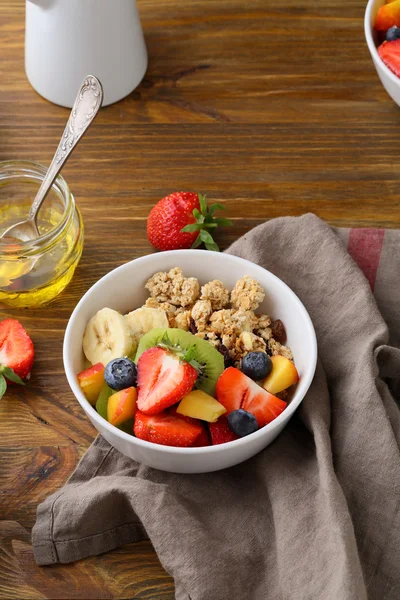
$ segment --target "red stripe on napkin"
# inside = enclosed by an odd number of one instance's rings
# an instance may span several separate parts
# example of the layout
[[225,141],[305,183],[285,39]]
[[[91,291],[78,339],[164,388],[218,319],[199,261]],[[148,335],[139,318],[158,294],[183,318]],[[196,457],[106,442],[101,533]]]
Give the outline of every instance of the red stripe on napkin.
[[385,233],[384,229],[359,228],[357,229],[351,229],[349,234],[348,249],[349,253],[363,272],[368,280],[373,292],[375,283]]

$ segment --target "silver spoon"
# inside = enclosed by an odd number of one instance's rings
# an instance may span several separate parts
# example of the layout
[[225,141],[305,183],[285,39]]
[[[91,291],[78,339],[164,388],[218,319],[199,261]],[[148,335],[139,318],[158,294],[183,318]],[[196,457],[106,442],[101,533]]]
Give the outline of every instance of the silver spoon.
[[13,225],[3,232],[0,238],[13,238],[24,242],[38,238],[39,234],[37,223],[38,212],[60,171],[76,146],[96,116],[102,104],[103,98],[103,90],[100,81],[92,75],[88,75],[81,85],[64,132],[53,159],[29,211],[28,219]]

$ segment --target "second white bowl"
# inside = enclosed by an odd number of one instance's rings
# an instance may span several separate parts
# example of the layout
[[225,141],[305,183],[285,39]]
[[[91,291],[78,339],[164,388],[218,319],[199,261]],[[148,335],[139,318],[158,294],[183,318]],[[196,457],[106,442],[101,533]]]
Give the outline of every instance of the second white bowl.
[[400,106],[400,79],[387,67],[379,56],[377,48],[379,44],[377,35],[374,29],[374,25],[377,13],[380,7],[385,4],[385,0],[369,0],[366,7],[364,22],[364,28],[366,40],[375,68],[382,83],[387,92],[397,105]]

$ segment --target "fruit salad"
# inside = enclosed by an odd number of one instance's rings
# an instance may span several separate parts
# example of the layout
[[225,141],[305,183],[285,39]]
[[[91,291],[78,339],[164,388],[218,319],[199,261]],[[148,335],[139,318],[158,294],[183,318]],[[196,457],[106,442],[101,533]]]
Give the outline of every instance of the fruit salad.
[[400,0],[389,0],[380,7],[376,17],[374,28],[377,33],[379,45],[378,50],[379,56],[389,69],[400,78]]
[[259,281],[247,276],[239,279],[231,291],[217,279],[201,286],[195,277],[185,277],[181,269],[177,267],[167,272],[157,272],[145,284],[150,295],[144,305],[125,315],[106,307],[97,312],[87,324],[83,338],[83,352],[91,365],[76,376],[86,398],[109,423],[143,440],[164,445],[183,447],[196,447],[222,444],[252,434],[278,417],[286,407],[299,377],[290,348],[285,345],[286,335],[284,324],[256,311],[264,299],[265,293]]

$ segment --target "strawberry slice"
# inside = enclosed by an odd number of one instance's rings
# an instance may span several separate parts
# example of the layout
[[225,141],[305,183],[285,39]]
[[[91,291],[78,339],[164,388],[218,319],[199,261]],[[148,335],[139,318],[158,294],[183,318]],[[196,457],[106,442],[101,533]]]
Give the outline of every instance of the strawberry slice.
[[251,379],[239,370],[232,366],[225,370],[217,381],[216,390],[217,399],[227,410],[227,415],[233,411],[241,408],[251,413],[256,417],[259,427],[262,427],[276,418],[286,407],[287,403],[266,391]]
[[179,358],[166,350],[158,347],[153,347],[142,354],[137,364],[138,374],[137,382],[138,384],[138,394],[137,405],[140,411],[146,414],[156,414],[176,403],[192,390],[197,377],[197,370],[188,363],[180,360]]
[[216,445],[232,441],[239,439],[237,435],[232,432],[228,424],[227,417],[224,415],[219,418],[217,422],[208,424],[212,442],[213,445]]
[[134,432],[137,438],[158,444],[170,446],[183,447],[188,447],[193,445],[196,440],[202,433],[203,426],[189,423],[182,419],[169,414],[165,412],[154,415],[147,415],[137,410],[135,417],[134,428]]
[[400,78],[400,39],[397,40],[389,42],[385,42],[379,46],[378,51],[380,57],[387,67]]
[[202,431],[198,437],[193,445],[195,447],[202,447],[211,445],[210,436],[207,428],[200,419],[189,417],[176,412],[179,405],[179,403],[174,405],[167,410],[168,414],[172,415],[184,420],[189,423],[202,426]]
[[23,383],[21,380],[29,378],[34,359],[34,347],[31,339],[18,320],[8,318],[0,322],[0,399],[6,390],[7,383]]
[[202,426],[202,431],[193,444],[194,447],[202,447],[209,446],[211,445],[210,436],[207,429],[203,424]]

